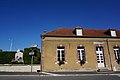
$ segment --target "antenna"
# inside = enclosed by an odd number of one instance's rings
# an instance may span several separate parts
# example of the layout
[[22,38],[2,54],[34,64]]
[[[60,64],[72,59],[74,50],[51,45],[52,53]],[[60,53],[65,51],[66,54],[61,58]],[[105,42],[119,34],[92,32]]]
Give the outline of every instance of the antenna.
[[12,51],[13,39],[10,38],[9,41],[10,39],[10,51]]

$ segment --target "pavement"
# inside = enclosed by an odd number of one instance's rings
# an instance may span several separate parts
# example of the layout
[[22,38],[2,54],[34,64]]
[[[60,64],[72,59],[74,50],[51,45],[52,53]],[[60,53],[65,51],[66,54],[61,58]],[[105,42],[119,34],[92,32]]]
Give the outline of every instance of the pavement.
[[90,75],[88,76],[101,75],[119,75],[120,77],[120,71],[115,72],[111,71],[112,72],[0,72],[0,76],[39,76],[37,75],[42,76],[85,76]]
[[69,75],[65,76],[67,75],[57,76],[53,76],[49,75],[51,76],[46,75],[48,76],[36,75],[21,75],[23,76],[19,75],[0,75],[0,80],[120,80],[120,76],[115,74],[111,74],[107,75],[103,74],[105,75],[99,75],[101,74],[97,75],[91,74],[93,75],[85,74],[81,74],[77,76],[71,75],[73,76],[67,76]]

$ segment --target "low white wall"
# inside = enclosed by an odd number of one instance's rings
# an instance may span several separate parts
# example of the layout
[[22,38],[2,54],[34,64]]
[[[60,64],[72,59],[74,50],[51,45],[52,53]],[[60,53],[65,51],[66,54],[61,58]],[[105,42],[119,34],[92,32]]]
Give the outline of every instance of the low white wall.
[[[31,72],[31,65],[0,65],[0,71],[3,72]],[[32,68],[32,72],[37,72],[37,70],[40,70],[40,65],[33,65]]]

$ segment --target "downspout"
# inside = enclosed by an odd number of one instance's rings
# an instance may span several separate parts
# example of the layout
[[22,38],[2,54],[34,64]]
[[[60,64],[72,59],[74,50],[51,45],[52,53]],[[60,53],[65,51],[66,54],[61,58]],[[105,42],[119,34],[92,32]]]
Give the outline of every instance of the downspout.
[[42,42],[43,41],[41,37],[41,63],[40,70],[42,73],[42,45],[43,47]]
[[41,36],[41,61],[40,70],[42,73],[43,69],[43,39],[45,38],[43,33]]
[[110,60],[110,66],[112,71],[113,71],[113,67],[112,62],[110,51],[108,40],[107,38],[106,40],[107,46],[109,58]]
[[43,54],[43,40],[45,37],[46,32],[47,33],[45,29],[43,34],[41,34],[41,68],[40,66],[41,70],[40,68],[41,72],[44,70],[44,66],[43,57],[44,59]]

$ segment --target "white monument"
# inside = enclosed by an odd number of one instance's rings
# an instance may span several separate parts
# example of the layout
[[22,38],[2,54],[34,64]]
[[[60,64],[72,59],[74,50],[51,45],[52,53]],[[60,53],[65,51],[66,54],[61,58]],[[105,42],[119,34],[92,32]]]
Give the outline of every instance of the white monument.
[[21,50],[19,49],[18,49],[16,54],[15,52],[15,61],[19,63],[23,63],[24,62],[23,59],[23,53],[19,51]]

